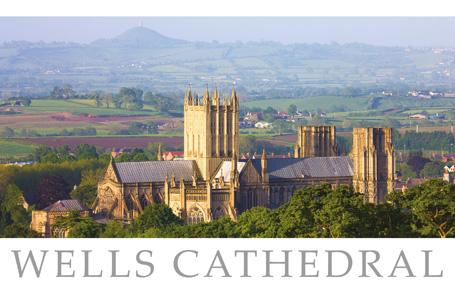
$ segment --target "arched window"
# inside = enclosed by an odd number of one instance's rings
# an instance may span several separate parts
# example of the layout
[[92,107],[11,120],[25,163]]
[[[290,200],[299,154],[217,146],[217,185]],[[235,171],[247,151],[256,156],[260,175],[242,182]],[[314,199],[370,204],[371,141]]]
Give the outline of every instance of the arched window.
[[279,192],[279,205],[282,205],[285,201],[285,189],[282,187],[280,187]]
[[247,207],[249,208],[253,208],[251,207],[255,206],[255,193],[252,189],[248,190],[247,195]]
[[273,207],[275,207],[275,208],[279,206],[278,191],[278,189],[277,188],[273,188],[271,189],[272,199]]
[[55,227],[52,232],[52,237],[57,238],[65,238],[66,236],[66,230],[62,228]]
[[188,224],[195,224],[204,222],[204,217],[203,213],[201,209],[197,207],[193,207],[190,211],[188,218]]
[[224,208],[222,207],[218,207],[214,210],[213,214],[213,218],[216,219],[222,216],[227,215],[227,214]]

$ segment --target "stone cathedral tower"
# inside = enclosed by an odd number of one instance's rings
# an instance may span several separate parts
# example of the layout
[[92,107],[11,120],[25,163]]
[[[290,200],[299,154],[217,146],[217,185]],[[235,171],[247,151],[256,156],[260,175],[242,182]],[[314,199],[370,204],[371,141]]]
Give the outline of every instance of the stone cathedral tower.
[[352,157],[353,165],[353,186],[356,192],[365,193],[365,200],[372,203],[379,203],[384,201],[385,195],[389,192],[393,191],[394,185],[394,175],[395,169],[394,150],[392,140],[392,128],[353,128],[353,135]]
[[238,140],[239,136],[239,124],[238,119],[239,107],[238,98],[234,87],[230,96],[222,99],[216,86],[212,98],[207,87],[202,98],[197,95],[193,95],[190,87],[186,93],[184,100],[184,158],[188,160],[196,160],[202,176],[203,180],[210,180],[215,171],[223,160],[230,160],[238,157],[239,144]]
[[329,157],[337,155],[337,148],[335,140],[336,134],[335,130],[335,126],[300,126],[298,129],[298,137],[297,142],[294,149],[294,158],[313,157]]

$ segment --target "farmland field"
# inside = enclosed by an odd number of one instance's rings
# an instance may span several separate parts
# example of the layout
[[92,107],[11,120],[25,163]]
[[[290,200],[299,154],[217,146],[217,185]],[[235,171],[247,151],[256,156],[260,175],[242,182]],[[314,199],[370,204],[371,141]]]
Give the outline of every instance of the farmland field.
[[154,111],[145,109],[144,110],[132,111],[121,109],[101,107],[96,107],[94,100],[81,99],[71,100],[63,100],[41,99],[34,99],[30,107],[25,107],[23,111],[35,112],[39,113],[46,112],[67,112],[77,114],[87,114],[97,116],[110,116],[129,115],[127,116],[136,115],[154,115],[158,114]]
[[371,100],[374,96],[345,97],[346,96],[316,96],[314,97],[290,98],[247,101],[241,104],[245,107],[251,108],[256,107],[263,109],[270,107],[280,110],[286,111],[290,104],[295,104],[301,110],[314,111],[319,109],[326,112],[350,112],[361,111],[368,112],[368,110],[382,110],[402,108],[410,110],[410,113],[416,113],[425,110],[429,112],[442,112],[451,109],[455,109],[455,98],[446,98],[424,99],[409,97],[378,97],[376,106],[371,109]]
[[37,145],[44,145],[52,147],[58,147],[66,145],[72,148],[83,143],[95,146],[102,149],[125,148],[145,148],[150,143],[158,142],[164,144],[168,147],[174,149],[179,149],[183,144],[183,137],[140,136],[127,136],[113,137],[110,136],[106,137],[47,137],[25,138],[21,140]]
[[[109,135],[116,131],[128,129],[129,125],[133,122],[147,122],[152,121],[161,124],[168,122],[173,122],[178,124],[174,126],[179,128],[180,119],[160,114],[154,111],[152,107],[148,106],[143,110],[132,111],[121,109],[96,108],[93,100],[85,99],[63,100],[33,99],[31,107],[14,107],[15,114],[0,114],[0,132],[6,128],[14,129],[17,135],[23,130],[33,131],[34,134],[22,135],[23,136],[52,136],[59,135],[64,130],[83,129],[92,128],[96,129],[97,135]],[[172,127],[169,131],[165,131],[159,132],[167,135],[172,134]]]
[[37,146],[33,144],[19,140],[6,140],[2,139],[4,140],[0,140],[0,161],[3,160],[11,158],[21,158],[26,157],[34,152],[34,151]]
[[291,98],[287,99],[273,99],[249,101],[242,103],[243,106],[251,108],[256,107],[263,109],[270,107],[277,109],[286,111],[290,104],[295,104],[299,109],[304,110],[313,111],[319,109],[333,111],[340,111],[347,110],[352,111],[366,109],[368,102],[368,97],[359,97],[353,98],[338,96],[319,96],[317,97]]

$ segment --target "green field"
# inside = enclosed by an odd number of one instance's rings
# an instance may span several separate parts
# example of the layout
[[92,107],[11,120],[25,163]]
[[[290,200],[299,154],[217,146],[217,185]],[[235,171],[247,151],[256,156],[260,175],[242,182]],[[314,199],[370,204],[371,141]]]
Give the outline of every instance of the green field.
[[405,113],[416,113],[425,110],[430,113],[443,112],[451,109],[455,109],[455,98],[450,98],[422,99],[407,97],[401,97],[397,98],[389,97],[379,97],[374,109],[370,107],[373,96],[346,97],[344,96],[317,96],[313,97],[289,98],[247,101],[241,104],[245,107],[252,108],[257,107],[264,109],[270,106],[275,109],[286,111],[290,104],[295,104],[301,110],[314,111],[319,109],[325,112],[338,112],[346,114],[356,112],[368,113],[369,110],[405,109],[410,110]]
[[338,96],[316,96],[314,97],[291,98],[287,99],[273,99],[249,101],[242,103],[243,106],[250,108],[257,107],[264,109],[270,106],[275,109],[286,110],[291,104],[295,104],[300,110],[304,110],[313,111],[319,109],[331,111],[352,111],[365,109],[368,104],[368,97],[355,97],[357,98]]
[[34,99],[30,107],[23,108],[25,111],[34,112],[68,112],[76,114],[89,114],[97,116],[110,116],[117,115],[121,116],[126,115],[155,115],[158,114],[149,107],[145,107],[147,109],[134,111],[122,109],[100,107],[96,107],[94,100],[83,99],[69,100],[38,99]]
[[35,145],[19,141],[13,140],[7,140],[4,139],[0,140],[0,160],[5,160],[14,158],[16,159],[26,157],[31,154],[33,153],[37,146]]

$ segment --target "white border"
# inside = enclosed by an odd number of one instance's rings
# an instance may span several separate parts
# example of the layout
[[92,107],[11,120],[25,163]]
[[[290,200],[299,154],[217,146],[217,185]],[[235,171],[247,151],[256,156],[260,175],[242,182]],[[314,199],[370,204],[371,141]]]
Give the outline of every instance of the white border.
[[5,0],[0,4],[0,16],[454,16],[455,12],[454,0],[326,0],[187,0],[60,0]]

